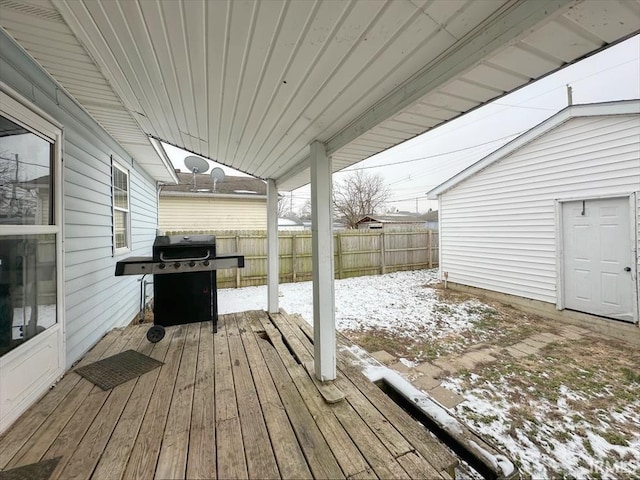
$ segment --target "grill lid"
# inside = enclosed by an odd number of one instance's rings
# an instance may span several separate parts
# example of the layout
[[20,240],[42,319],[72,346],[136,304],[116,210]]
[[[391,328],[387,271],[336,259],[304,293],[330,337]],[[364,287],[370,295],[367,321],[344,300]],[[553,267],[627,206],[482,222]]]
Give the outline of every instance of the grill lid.
[[215,235],[188,235],[184,236],[180,235],[171,235],[169,236],[157,236],[153,245],[154,250],[157,248],[173,248],[194,247],[198,247],[202,246],[207,247],[215,246]]

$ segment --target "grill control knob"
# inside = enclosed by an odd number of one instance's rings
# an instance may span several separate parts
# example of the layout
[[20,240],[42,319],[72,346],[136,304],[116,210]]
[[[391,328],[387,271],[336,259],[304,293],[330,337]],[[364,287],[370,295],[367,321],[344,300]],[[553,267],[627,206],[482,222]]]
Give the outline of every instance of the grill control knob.
[[207,260],[206,259],[203,263],[204,266],[206,267],[210,265],[210,262]]
[[196,263],[194,261],[190,261],[192,262],[189,262],[189,266],[192,268],[196,266]]
[[181,263],[178,262],[174,263],[174,267],[175,269],[179,269],[180,268],[180,264]]
[[162,270],[166,268],[164,267],[167,266],[163,263],[160,263],[158,266],[158,268]]

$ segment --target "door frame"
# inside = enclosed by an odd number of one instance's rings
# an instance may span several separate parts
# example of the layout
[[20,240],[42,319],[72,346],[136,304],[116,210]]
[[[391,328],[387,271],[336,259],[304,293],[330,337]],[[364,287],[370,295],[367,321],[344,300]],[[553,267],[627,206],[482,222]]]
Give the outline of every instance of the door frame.
[[633,286],[632,291],[632,302],[633,320],[632,324],[638,325],[639,321],[638,292],[638,253],[637,249],[638,239],[637,215],[638,217],[636,198],[639,192],[630,192],[621,194],[613,194],[593,195],[555,199],[555,211],[556,257],[556,310],[565,310],[565,296],[564,291],[566,280],[563,266],[565,257],[564,246],[564,238],[563,207],[565,203],[584,200],[627,199],[629,207],[630,237],[631,252],[632,258],[631,273]]
[[44,348],[48,341],[57,348],[57,364],[51,368],[49,373],[40,377],[25,390],[25,395],[7,412],[3,411],[0,417],[0,433],[12,423],[53,384],[64,374],[66,358],[65,289],[64,224],[64,194],[63,143],[64,139],[63,126],[47,113],[4,83],[0,81],[0,102],[2,114],[44,139],[53,143],[53,168],[51,172],[54,176],[53,192],[54,210],[54,225],[20,225],[9,227],[8,235],[53,234],[56,239],[56,324],[6,354],[0,358],[0,370],[9,371],[23,363],[27,348],[31,351]]

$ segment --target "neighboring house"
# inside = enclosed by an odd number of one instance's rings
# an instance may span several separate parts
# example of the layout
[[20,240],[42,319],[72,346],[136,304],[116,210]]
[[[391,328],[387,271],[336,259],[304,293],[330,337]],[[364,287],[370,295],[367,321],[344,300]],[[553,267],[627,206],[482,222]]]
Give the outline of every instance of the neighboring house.
[[439,228],[438,212],[437,210],[435,211],[431,211],[421,216],[421,217],[426,223],[426,228],[432,230],[438,230]]
[[429,192],[429,198],[438,198],[440,215],[440,274],[447,273],[449,282],[510,294],[553,304],[559,309],[568,309],[630,322],[638,322],[640,225],[640,100],[570,106]]
[[293,216],[283,217],[278,218],[278,230],[295,231],[300,231],[305,230],[305,225],[302,220],[298,218]]
[[115,278],[115,261],[130,255],[150,255],[157,228],[157,181],[169,182],[176,177],[159,156],[145,136],[129,150],[138,152],[135,158],[94,120],[19,47],[1,30],[0,35],[0,415],[0,432],[14,420],[110,329],[128,324],[139,310],[140,284],[134,276]]
[[199,174],[182,173],[178,172],[179,184],[162,186],[160,191],[159,210],[159,226],[162,231],[219,230],[267,230],[266,194],[266,182],[254,177],[244,176],[226,176],[224,181],[216,183],[215,188],[208,174]]
[[367,215],[357,222],[357,229],[373,229],[396,230],[401,230],[421,228],[426,228],[426,222],[420,215],[397,214],[375,215]]

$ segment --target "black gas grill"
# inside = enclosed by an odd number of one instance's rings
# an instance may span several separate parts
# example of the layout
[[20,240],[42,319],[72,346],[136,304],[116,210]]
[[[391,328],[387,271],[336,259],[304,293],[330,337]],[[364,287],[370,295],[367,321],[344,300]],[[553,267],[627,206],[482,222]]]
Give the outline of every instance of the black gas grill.
[[164,327],[174,325],[206,321],[213,321],[214,333],[217,329],[217,291],[215,270],[235,267],[240,268],[244,267],[244,256],[237,254],[216,255],[215,235],[194,235],[192,236],[157,236],[153,245],[153,257],[130,257],[116,263],[116,275],[134,275],[154,273],[154,326],[147,332],[147,338],[154,343],[162,339],[164,335]]

